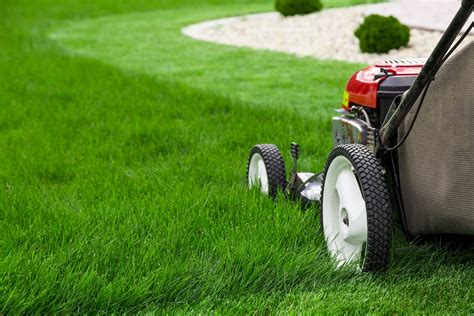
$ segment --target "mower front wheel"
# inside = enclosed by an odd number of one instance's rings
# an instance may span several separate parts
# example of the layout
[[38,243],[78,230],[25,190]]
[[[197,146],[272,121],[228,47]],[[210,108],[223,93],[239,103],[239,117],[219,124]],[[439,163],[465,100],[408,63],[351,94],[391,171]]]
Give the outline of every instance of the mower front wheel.
[[286,174],[284,161],[280,151],[274,144],[260,144],[253,147],[250,152],[247,165],[247,177],[249,188],[259,186],[262,193],[269,196],[274,197],[276,196],[279,190],[284,190],[286,186]]
[[365,272],[374,272],[387,269],[389,262],[392,237],[392,220],[389,193],[381,167],[375,156],[363,145],[352,144],[335,147],[329,156],[325,169],[323,181],[321,211],[321,224],[330,255],[336,262],[338,266],[350,264]]

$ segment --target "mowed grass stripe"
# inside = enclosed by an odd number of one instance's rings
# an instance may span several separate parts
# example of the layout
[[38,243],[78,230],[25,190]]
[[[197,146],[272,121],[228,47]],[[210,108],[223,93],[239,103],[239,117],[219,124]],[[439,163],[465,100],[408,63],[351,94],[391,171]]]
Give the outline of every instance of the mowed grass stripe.
[[[260,106],[284,107],[303,112],[316,118],[328,114],[329,110],[339,106],[343,88],[349,76],[361,66],[347,64],[340,62],[323,62],[310,58],[298,58],[282,53],[272,53],[212,44],[193,40],[181,34],[181,28],[195,22],[227,15],[233,12],[231,6],[180,10],[179,15],[174,12],[160,11],[106,17],[75,22],[53,31],[49,37],[73,53],[93,57],[131,72],[144,73],[163,80],[182,82],[189,86],[216,93]],[[234,14],[242,13],[240,7]],[[252,5],[247,10],[252,13]]]

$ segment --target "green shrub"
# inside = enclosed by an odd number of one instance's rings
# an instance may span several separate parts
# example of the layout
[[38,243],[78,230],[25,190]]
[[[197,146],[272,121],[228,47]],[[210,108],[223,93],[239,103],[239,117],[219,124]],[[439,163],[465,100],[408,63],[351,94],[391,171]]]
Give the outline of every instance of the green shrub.
[[393,49],[397,49],[404,46],[407,46],[410,38],[410,29],[396,18],[392,16],[386,17],[374,14],[366,17],[362,23],[355,32],[355,34],[359,40],[359,45],[362,51],[368,53],[386,53]]
[[276,10],[280,12],[283,16],[302,15],[307,14],[321,10],[323,6],[320,0],[276,0],[275,6]]

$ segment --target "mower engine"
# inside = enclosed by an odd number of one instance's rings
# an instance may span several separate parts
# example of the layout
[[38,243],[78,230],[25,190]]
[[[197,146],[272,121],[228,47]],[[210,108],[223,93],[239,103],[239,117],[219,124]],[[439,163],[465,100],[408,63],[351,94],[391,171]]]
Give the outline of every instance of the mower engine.
[[354,74],[347,83],[343,98],[341,115],[333,118],[333,129],[334,145],[351,144],[362,144],[372,148],[375,146],[373,136],[370,130],[372,128],[379,129],[382,125],[392,104],[395,99],[400,97],[404,92],[408,90],[415,80],[425,63],[425,59],[404,59],[400,60],[388,60],[382,63],[376,64]]
[[[375,133],[382,125],[395,99],[399,98],[409,89],[424,66],[425,59],[401,59],[397,60],[389,60],[366,68],[354,74],[347,83],[343,98],[342,109],[338,110],[340,115],[333,118],[333,147],[346,144],[361,144],[369,148],[372,152],[375,151]],[[320,203],[322,188],[322,173],[297,172],[297,165],[299,149],[298,144],[291,144],[291,151],[293,160],[291,178],[286,189],[290,196],[300,199],[308,206],[313,202]],[[282,166],[276,169],[283,169]]]

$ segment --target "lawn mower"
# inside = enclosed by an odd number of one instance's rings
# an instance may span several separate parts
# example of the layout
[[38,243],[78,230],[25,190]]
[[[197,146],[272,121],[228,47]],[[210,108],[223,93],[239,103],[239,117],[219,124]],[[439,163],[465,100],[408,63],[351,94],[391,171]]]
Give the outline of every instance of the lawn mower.
[[[410,239],[444,235],[468,237],[474,234],[474,42],[469,42],[463,49],[458,49],[462,41],[466,39],[473,27],[471,16],[474,5],[474,0],[463,0],[457,13],[428,59],[392,59],[369,67],[354,74],[347,83],[339,115],[333,118],[332,130],[334,147],[328,157],[324,170],[318,173],[298,172],[297,167],[300,147],[295,143],[291,144],[292,169],[290,179],[286,179],[285,164],[280,151],[275,145],[267,144],[256,145],[250,151],[247,167],[248,187],[258,186],[263,194],[273,197],[281,190],[289,198],[302,200],[306,204],[315,204],[320,211],[321,228],[330,254],[337,267],[348,266],[367,272],[383,271],[389,267],[394,219],[399,217],[404,232]],[[458,40],[465,25],[469,26]]]

